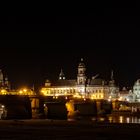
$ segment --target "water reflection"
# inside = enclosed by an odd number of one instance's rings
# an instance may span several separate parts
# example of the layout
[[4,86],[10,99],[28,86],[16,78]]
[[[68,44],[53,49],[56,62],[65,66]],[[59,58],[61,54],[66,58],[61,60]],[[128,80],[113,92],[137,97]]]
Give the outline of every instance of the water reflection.
[[135,117],[137,116],[133,117],[135,116],[109,116],[107,117],[103,118],[105,117],[101,118],[97,118],[98,122],[107,121],[110,123],[140,123],[140,117]]
[[110,115],[111,116],[97,117],[81,117],[77,119],[77,118],[68,119],[68,121],[85,121],[100,122],[115,123],[140,123],[140,117],[132,116],[120,116],[122,115],[118,116],[114,116]]

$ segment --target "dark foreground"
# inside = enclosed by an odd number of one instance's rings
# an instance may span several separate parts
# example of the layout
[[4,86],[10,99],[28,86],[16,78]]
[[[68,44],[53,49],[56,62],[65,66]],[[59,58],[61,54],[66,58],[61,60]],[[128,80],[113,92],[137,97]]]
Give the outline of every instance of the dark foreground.
[[47,120],[25,120],[21,121],[11,120],[0,120],[0,140],[31,140],[29,139],[36,140],[92,140],[90,139],[97,140],[128,140],[139,139],[140,135],[140,124],[117,124],[101,123],[97,123],[90,121],[75,121]]

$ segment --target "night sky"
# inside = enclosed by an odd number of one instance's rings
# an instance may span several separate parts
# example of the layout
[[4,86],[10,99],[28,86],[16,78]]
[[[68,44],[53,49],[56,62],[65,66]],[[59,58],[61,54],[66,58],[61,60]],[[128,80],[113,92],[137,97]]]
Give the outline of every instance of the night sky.
[[139,49],[140,43],[140,24],[138,12],[138,8],[134,8],[114,8],[88,9],[84,11],[72,12],[65,12],[61,13],[57,12],[49,13],[47,12],[42,15],[34,16],[0,16],[0,67],[3,71],[8,76],[13,88],[23,86],[31,86],[34,84],[37,88],[44,84],[44,80],[47,79],[53,80],[57,79],[61,68],[62,68],[65,74],[66,78],[76,78],[77,72],[77,66],[81,57],[84,59],[87,69],[88,78],[99,73],[101,78],[110,80],[110,72],[112,68],[114,71],[114,77],[119,86],[133,86],[134,81],[140,77],[140,53]]

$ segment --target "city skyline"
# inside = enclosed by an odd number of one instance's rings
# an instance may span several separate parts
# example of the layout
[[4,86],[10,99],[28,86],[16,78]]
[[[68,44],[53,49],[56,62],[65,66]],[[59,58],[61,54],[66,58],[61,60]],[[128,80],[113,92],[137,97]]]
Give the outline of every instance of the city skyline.
[[80,58],[84,58],[87,69],[87,74],[90,76],[98,74],[102,77],[106,79],[110,78],[110,74],[111,70],[114,70],[114,78],[120,86],[132,86],[136,80],[140,78],[140,68],[139,61],[140,57],[139,52],[139,30],[140,32],[139,23],[139,16],[137,13],[138,8],[116,8],[88,9],[85,13],[81,12],[80,14],[74,13],[55,13],[38,16],[1,16],[0,48],[0,68],[8,75],[9,79],[13,84],[12,85],[20,86],[25,84],[30,85],[34,84],[37,85],[43,84],[45,79],[50,79],[55,80],[58,76],[62,67],[67,78],[74,78],[77,74],[76,69],[79,62]]
[[[26,86],[29,87],[35,86],[37,89],[41,87],[44,83],[45,80],[48,79],[52,81],[54,81],[58,80],[59,76],[61,70],[64,70],[63,71],[65,75],[66,79],[71,79],[76,78],[78,73],[78,68],[77,70],[78,63],[75,65],[74,65],[70,68],[71,65],[68,66],[68,64],[62,67],[60,66],[62,65],[57,65],[57,68],[53,70],[54,73],[52,73],[52,69],[51,70],[50,68],[48,73],[46,73],[46,67],[40,67],[40,73],[37,73],[40,74],[40,78],[39,75],[37,75],[32,79],[33,74],[35,74],[39,71],[32,71],[32,69],[31,68],[28,72],[28,75],[26,75],[27,73],[26,71],[22,71],[25,70],[29,70],[29,67],[22,70],[19,68],[18,70],[21,70],[21,71],[18,71],[18,76],[20,77],[18,77],[21,81],[21,83],[16,84],[17,80],[15,75],[11,74],[13,75],[13,79],[9,79],[10,83],[11,83],[11,87],[17,88]],[[104,79],[108,81],[111,80],[111,72],[113,71],[114,74],[114,70],[107,67],[106,68],[106,73],[102,73],[105,72],[105,68],[102,72],[102,69],[97,70],[97,68],[96,67],[94,72],[90,72],[89,69],[90,68],[91,70],[91,66],[87,65],[87,60],[85,61],[84,59],[84,63],[86,64],[86,71],[87,79],[96,76],[94,75],[98,75],[98,78],[100,78]],[[122,84],[122,86],[119,82],[119,79],[116,79],[119,77],[116,77],[116,69],[115,71],[114,78],[116,85],[122,88],[123,86],[128,87],[126,86],[128,85]],[[5,76],[9,78],[9,72],[5,71],[5,67],[2,71],[3,72]],[[29,81],[21,78],[25,76],[26,79],[26,76],[30,79]],[[128,86],[130,89],[133,85],[135,81],[132,84],[132,85]],[[74,63],[79,62],[76,59]],[[19,74],[23,73],[24,75],[24,76]],[[33,80],[37,80],[35,81],[33,83]],[[69,71],[72,70],[72,73]],[[138,79],[137,77],[136,81]],[[79,61],[80,63],[80,58]],[[14,68],[13,70],[15,70]],[[15,80],[14,78],[15,76]],[[37,81],[38,79],[38,83]]]

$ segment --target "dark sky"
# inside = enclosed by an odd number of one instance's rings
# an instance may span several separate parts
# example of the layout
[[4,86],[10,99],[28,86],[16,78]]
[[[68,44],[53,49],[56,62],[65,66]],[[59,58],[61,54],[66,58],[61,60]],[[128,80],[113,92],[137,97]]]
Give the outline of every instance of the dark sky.
[[25,85],[30,86],[34,83],[36,87],[43,84],[45,79],[47,78],[51,80],[57,79],[60,70],[62,67],[67,78],[76,78],[77,70],[77,66],[80,59],[82,56],[84,58],[87,68],[88,77],[99,73],[101,78],[110,79],[110,72],[112,68],[114,71],[114,76],[118,84],[122,86],[132,86],[134,81],[140,77],[140,53],[139,49],[140,43],[140,25],[138,7],[133,8],[102,8],[86,9],[85,11],[67,12],[60,13],[56,11],[52,13],[46,13],[36,16],[22,16],[24,15],[16,16],[0,16],[0,68],[3,69],[4,73],[8,75],[13,87],[16,87]]

